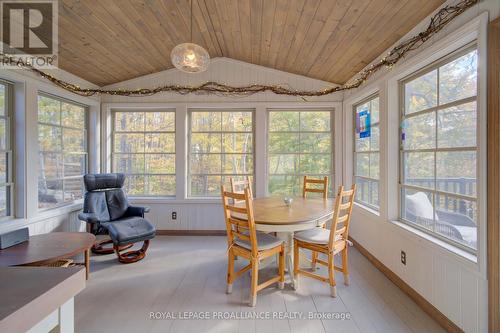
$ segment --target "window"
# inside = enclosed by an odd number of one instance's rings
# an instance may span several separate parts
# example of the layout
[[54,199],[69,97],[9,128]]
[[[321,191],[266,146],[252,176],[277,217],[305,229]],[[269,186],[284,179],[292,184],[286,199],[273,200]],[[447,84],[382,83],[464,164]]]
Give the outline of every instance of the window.
[[304,175],[319,177],[328,176],[331,185],[333,181],[333,112],[322,110],[269,110],[268,132],[268,194],[302,195],[301,183]]
[[212,109],[208,110],[190,110],[189,161],[188,186],[188,195],[195,197],[203,197],[218,196],[220,192],[220,184],[229,182],[229,177],[253,176],[254,166],[253,114],[252,110],[219,110]]
[[376,210],[379,210],[379,174],[380,170],[379,163],[380,158],[379,149],[380,136],[379,121],[379,96],[374,96],[354,107],[354,121],[355,125],[354,142],[354,180],[357,185],[356,202]]
[[86,107],[47,95],[38,95],[38,131],[39,153],[38,188],[38,205],[39,209],[51,208],[83,198],[83,176],[87,171],[87,133],[86,129],[87,117]]
[[175,174],[175,110],[113,110],[112,168],[113,172],[120,172],[127,175],[125,189],[130,196],[175,196],[176,189]]
[[467,48],[456,52],[447,58],[402,82],[401,163],[400,175],[401,197],[401,219],[425,231],[473,252],[477,249],[477,87],[477,49]]
[[10,91],[10,85],[0,81],[0,217],[8,217],[12,216],[12,197],[13,185],[11,140],[10,133],[10,117],[12,101]]

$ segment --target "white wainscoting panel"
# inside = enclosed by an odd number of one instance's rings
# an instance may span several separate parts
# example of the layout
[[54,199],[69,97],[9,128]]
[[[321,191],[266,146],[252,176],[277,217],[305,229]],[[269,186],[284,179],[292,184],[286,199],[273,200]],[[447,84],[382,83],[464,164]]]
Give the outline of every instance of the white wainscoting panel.
[[[225,225],[222,207],[220,203],[159,203],[149,203],[135,202],[132,200],[132,204],[139,206],[146,206],[150,207],[150,212],[146,214],[146,218],[154,224],[158,230],[225,230]],[[172,212],[176,212],[177,216],[176,220],[172,220]]]

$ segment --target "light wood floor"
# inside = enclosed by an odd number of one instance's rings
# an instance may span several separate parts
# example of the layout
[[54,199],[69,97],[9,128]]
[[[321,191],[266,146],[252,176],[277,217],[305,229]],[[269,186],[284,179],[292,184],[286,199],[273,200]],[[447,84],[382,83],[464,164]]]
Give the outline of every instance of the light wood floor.
[[[350,253],[351,283],[349,287],[344,286],[341,273],[337,275],[338,298],[330,298],[328,285],[306,277],[301,277],[300,289],[295,293],[288,284],[283,292],[273,285],[258,294],[257,305],[254,309],[247,306],[250,282],[249,273],[235,282],[233,294],[226,296],[226,237],[209,237],[157,236],[152,242],[146,258],[141,262],[127,265],[119,264],[114,255],[91,257],[91,276],[86,289],[76,297],[75,309],[76,333],[122,332],[266,332],[377,332],[381,333],[400,332],[443,332],[445,331],[353,248]],[[329,313],[333,312],[350,313],[351,320],[253,320],[149,320],[151,311],[156,312],[213,311],[226,311],[236,313],[252,311],[266,311],[286,313],[299,312],[306,316],[311,312]],[[273,265],[264,269],[264,274],[274,271]],[[243,266],[246,261],[239,259],[237,265]]]

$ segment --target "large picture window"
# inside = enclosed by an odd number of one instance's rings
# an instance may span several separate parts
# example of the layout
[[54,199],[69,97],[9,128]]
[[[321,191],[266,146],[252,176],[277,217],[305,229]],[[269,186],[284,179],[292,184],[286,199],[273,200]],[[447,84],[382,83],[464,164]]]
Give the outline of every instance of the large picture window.
[[301,183],[304,175],[321,178],[328,175],[330,184],[333,184],[333,112],[325,110],[269,110],[268,129],[268,194],[302,195]]
[[111,113],[113,117],[112,166],[113,172],[120,172],[127,175],[125,189],[130,196],[175,196],[176,189],[175,174],[175,110],[115,110]]
[[477,144],[477,49],[468,48],[459,51],[403,81],[402,86],[401,153],[400,184],[401,188],[401,219],[425,231],[473,252],[477,249]]
[[38,188],[38,205],[40,209],[52,208],[63,204],[70,203],[83,197],[83,176],[87,171],[87,132],[86,128],[87,118],[86,107],[61,99],[47,95],[39,94],[38,99],[38,131],[39,153]]
[[206,110],[194,109],[189,111],[189,162],[188,185],[188,196],[203,197],[218,196],[220,192],[220,184],[229,182],[229,177],[236,177],[253,176],[254,166],[253,111],[248,109],[242,110],[238,109],[227,110],[210,109]]
[[12,102],[10,91],[11,86],[0,81],[0,218],[12,216],[12,193],[13,189],[12,160],[10,125],[11,108]]
[[355,126],[354,139],[354,180],[357,185],[356,202],[373,209],[379,210],[379,175],[380,171],[379,162],[380,158],[379,149],[380,136],[379,121],[379,96],[374,96],[354,107],[354,122]]

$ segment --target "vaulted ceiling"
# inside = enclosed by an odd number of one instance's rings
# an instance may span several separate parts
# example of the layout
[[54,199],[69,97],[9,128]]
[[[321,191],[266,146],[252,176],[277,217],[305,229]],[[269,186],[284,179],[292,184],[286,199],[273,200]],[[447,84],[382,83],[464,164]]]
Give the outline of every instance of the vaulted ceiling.
[[[193,40],[207,49],[212,57],[226,57],[340,84],[344,83],[404,35],[441,4],[442,0],[223,0],[193,0]],[[59,4],[59,64],[61,68],[100,86],[106,85],[171,68],[170,52],[174,46],[190,40],[190,9],[189,0],[61,0]]]

